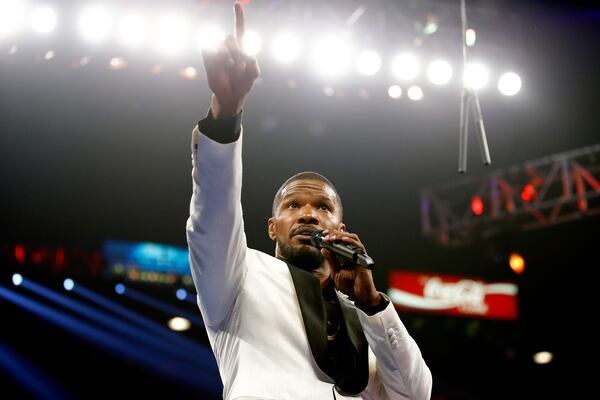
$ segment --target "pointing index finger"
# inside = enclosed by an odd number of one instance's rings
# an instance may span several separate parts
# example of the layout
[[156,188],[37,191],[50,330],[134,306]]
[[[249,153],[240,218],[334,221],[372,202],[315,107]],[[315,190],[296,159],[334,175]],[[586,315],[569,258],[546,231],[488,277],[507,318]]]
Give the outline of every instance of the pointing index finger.
[[235,36],[239,44],[242,46],[245,32],[245,20],[243,6],[239,1],[234,4],[235,16],[235,21],[234,30]]

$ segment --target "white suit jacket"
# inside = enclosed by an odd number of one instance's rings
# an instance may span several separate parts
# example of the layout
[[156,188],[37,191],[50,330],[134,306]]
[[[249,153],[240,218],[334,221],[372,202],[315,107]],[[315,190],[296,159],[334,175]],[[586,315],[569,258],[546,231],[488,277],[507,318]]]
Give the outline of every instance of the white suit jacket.
[[[383,311],[371,316],[355,308],[369,345],[369,382],[367,388],[358,396],[343,395],[337,392],[333,380],[320,370],[312,355],[293,282],[287,265],[277,258],[247,247],[241,204],[242,166],[241,156],[242,136],[234,143],[220,144],[201,134],[195,127],[192,140],[193,188],[187,231],[192,276],[198,293],[198,302],[224,386],[223,399],[323,400],[328,399],[429,399],[433,380],[416,343],[410,336],[391,304]],[[339,301],[354,307],[351,301],[338,292]]]

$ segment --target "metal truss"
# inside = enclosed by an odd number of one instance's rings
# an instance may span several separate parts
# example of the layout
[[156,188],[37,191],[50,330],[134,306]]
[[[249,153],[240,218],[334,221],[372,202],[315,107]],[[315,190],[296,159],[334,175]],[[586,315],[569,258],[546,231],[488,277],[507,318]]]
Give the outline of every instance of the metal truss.
[[[497,170],[486,176],[479,178],[469,178],[435,187],[421,189],[421,210],[422,232],[425,236],[434,238],[445,246],[458,246],[477,238],[488,238],[507,229],[532,230],[586,217],[600,214],[600,144],[591,146],[535,160],[503,170]],[[480,198],[484,206],[481,215],[476,215],[471,208],[471,203],[474,197]]]

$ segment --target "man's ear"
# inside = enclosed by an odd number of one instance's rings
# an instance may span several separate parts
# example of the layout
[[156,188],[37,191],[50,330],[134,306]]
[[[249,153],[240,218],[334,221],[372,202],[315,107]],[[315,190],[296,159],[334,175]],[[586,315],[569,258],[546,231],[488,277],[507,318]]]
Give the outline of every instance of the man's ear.
[[272,217],[268,219],[268,234],[272,241],[275,241],[277,236],[276,237],[276,232],[275,219],[276,218]]
[[346,231],[346,225],[344,223],[340,223],[338,230],[342,231]]

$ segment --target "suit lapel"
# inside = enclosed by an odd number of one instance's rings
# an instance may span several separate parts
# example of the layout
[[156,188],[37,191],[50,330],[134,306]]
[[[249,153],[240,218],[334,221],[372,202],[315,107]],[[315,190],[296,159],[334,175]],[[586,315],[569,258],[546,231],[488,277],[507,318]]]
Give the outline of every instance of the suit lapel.
[[287,263],[295,289],[305,327],[305,329],[313,356],[319,367],[322,371],[328,371],[326,320],[326,316],[322,296],[322,292],[318,278],[310,272],[305,271]]
[[347,304],[343,298],[340,298],[340,294],[336,291],[343,315],[348,337],[359,355],[367,348],[367,342],[357,315],[356,309]]

